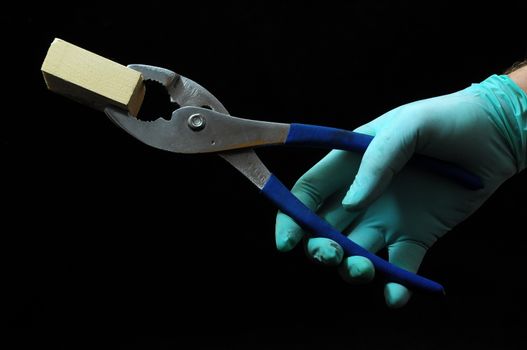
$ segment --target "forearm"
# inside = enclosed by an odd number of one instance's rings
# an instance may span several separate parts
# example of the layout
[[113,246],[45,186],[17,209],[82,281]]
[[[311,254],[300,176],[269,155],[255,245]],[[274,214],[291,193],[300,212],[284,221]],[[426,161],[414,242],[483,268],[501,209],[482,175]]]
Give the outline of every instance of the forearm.
[[513,71],[507,72],[509,77],[524,91],[527,93],[527,60],[518,64],[518,68],[511,70]]

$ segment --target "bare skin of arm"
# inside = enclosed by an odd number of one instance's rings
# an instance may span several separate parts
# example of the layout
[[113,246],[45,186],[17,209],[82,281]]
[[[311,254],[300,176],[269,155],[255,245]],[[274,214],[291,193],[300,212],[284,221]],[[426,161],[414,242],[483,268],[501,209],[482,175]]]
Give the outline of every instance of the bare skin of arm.
[[514,71],[509,73],[508,76],[523,90],[527,93],[527,65],[525,65]]

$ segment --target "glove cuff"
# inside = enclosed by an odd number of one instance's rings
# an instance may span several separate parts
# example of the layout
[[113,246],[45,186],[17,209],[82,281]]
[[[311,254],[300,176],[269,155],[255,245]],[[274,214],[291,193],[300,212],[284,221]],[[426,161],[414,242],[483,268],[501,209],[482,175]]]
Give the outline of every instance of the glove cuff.
[[478,84],[489,92],[486,97],[490,100],[495,109],[496,114],[493,114],[493,120],[500,131],[507,140],[510,146],[515,159],[518,172],[526,168],[527,164],[527,94],[511,79],[506,75],[493,75]]

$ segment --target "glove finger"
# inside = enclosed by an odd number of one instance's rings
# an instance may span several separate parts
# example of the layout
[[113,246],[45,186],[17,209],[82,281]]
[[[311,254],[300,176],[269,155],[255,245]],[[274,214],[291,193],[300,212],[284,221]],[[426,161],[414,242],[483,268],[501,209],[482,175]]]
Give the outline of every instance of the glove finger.
[[315,237],[309,239],[305,241],[305,247],[306,255],[314,262],[329,266],[335,266],[341,263],[344,256],[344,253],[342,248],[339,244],[334,241],[330,239],[319,237]]
[[[375,277],[375,269],[371,261],[367,258],[360,256],[351,256],[346,258],[339,268],[339,272],[342,278],[347,282],[353,284],[362,284],[370,282]],[[376,253],[383,248],[385,244],[383,235],[377,226],[361,223],[354,228],[348,236],[353,242],[361,246],[371,252]]]
[[[308,256],[315,261],[328,265],[338,265],[342,260],[344,253],[341,246],[334,241],[324,238],[312,238],[308,240],[305,248]],[[346,190],[341,192],[329,200],[320,211],[319,215],[327,221],[340,232],[351,224],[357,216],[362,213],[359,211],[348,211],[342,205],[342,200],[346,194]],[[357,277],[356,282],[367,279],[373,278],[374,270],[373,266],[370,260],[359,256],[348,257],[344,265],[349,267],[349,269],[353,269],[353,276]],[[384,115],[376,119],[355,129],[354,131],[370,135],[375,135],[377,129],[386,123],[388,115]],[[343,276],[348,276],[350,275],[347,271]],[[350,174],[344,174],[345,177]],[[352,280],[348,282],[354,283]]]
[[[341,231],[350,225],[357,216],[360,215],[360,211],[350,211],[345,209],[342,205],[342,200],[346,194],[346,189],[334,195],[326,201],[318,214],[339,231]],[[325,238],[311,238],[304,242],[306,253],[313,261],[328,265],[338,265],[342,261],[343,255],[343,251],[341,246],[332,240]],[[346,160],[351,166],[346,167],[347,171],[342,172],[341,168],[335,169],[330,169],[331,172],[337,171],[339,175],[338,180],[332,183],[325,181],[325,186],[337,186],[337,188],[345,187],[347,189],[355,176],[360,163],[360,156],[352,153],[340,151],[334,151],[340,159],[347,157],[352,159]],[[389,113],[384,115],[356,128],[354,131],[365,134],[374,135],[378,129],[384,125],[389,117]],[[369,260],[360,262],[361,256],[351,259],[356,262],[355,268],[361,269],[371,263]],[[336,188],[330,188],[330,192]]]
[[[291,191],[300,201],[313,211],[315,211],[322,206],[327,198],[343,188],[347,187],[355,175],[357,171],[360,161],[360,156],[354,153],[337,150],[333,150],[325,157],[302,176],[293,187]],[[283,213],[279,212],[276,219],[275,234],[275,240],[278,251],[290,251],[301,239],[305,235],[305,231],[289,217]]]
[[[401,241],[390,245],[388,248],[389,261],[393,264],[414,273],[417,271],[426,253],[427,249],[423,244],[415,241]],[[404,286],[398,283],[390,282],[385,285],[384,292],[386,303],[390,308],[399,308],[407,304],[407,303],[411,297],[412,292]]]
[[[334,266],[341,263],[344,253],[342,247],[331,239],[315,237],[317,238],[309,238],[305,243],[306,254],[314,261],[326,265]],[[328,198],[319,211],[318,214],[338,231],[342,232],[342,230],[349,226],[360,213],[361,212],[349,212],[341,206],[341,201],[347,191],[344,190]]]
[[355,179],[344,199],[341,203],[349,210],[354,210],[366,207],[378,197],[387,187],[396,173],[398,173],[411,157],[414,153],[417,141],[417,126],[413,123],[405,123],[399,120],[379,130],[365,152]]

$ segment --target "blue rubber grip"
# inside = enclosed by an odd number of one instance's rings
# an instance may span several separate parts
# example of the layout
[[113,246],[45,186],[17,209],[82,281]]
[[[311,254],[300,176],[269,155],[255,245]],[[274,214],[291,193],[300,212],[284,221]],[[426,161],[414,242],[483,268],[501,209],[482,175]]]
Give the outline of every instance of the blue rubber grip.
[[[290,145],[307,146],[319,148],[334,149],[338,149],[356,152],[364,153],[373,139],[373,136],[341,129],[311,125],[299,124],[290,124],[290,129],[285,144]],[[478,176],[468,171],[453,164],[430,157],[417,154],[412,157],[410,162],[435,173],[444,176],[469,189],[476,190],[483,188],[483,182]]]
[[332,227],[329,223],[318,216],[297,199],[273,174],[269,179],[260,192],[281,210],[281,211],[289,216],[304,229],[316,236],[330,239],[338,243],[343,249],[346,256],[358,255],[370,259],[375,267],[377,272],[382,272],[385,276],[387,281],[400,283],[413,290],[418,290],[438,294],[444,294],[444,289],[442,285],[430,280],[395,266],[356,244]]

